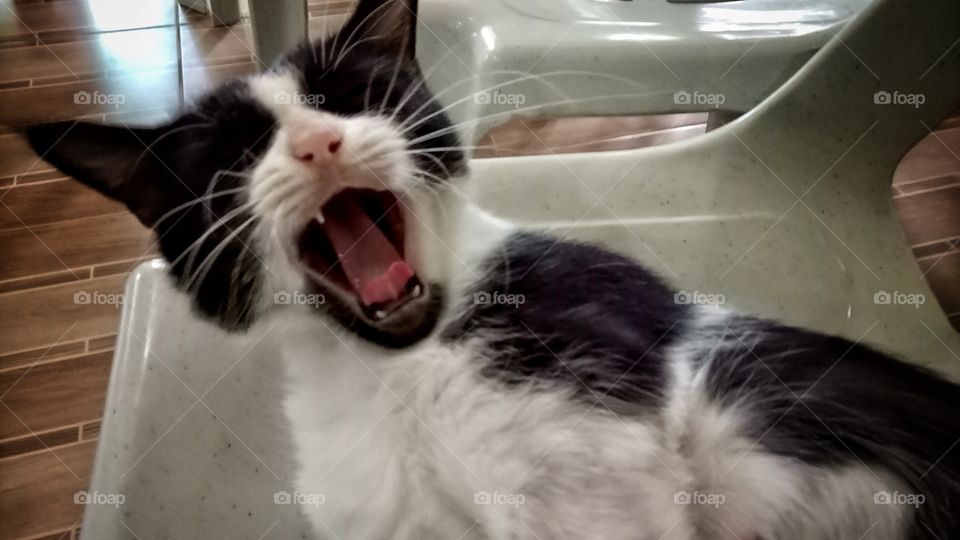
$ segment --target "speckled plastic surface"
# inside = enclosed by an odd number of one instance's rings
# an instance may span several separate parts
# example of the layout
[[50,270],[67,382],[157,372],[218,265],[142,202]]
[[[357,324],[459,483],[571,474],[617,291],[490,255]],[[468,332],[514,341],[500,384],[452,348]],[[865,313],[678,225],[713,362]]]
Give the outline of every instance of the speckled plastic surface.
[[[601,242],[641,259],[684,291],[724,296],[728,306],[843,335],[905,355],[957,376],[960,339],[939,309],[905,243],[890,202],[889,185],[898,159],[957,103],[960,92],[960,48],[956,44],[960,4],[952,0],[884,0],[871,7],[784,86],[738,121],[693,140],[654,148],[612,153],[474,161],[469,190],[481,209],[524,225]],[[130,279],[91,492],[124,494],[123,506],[88,506],[83,529],[87,538],[298,538],[312,535],[294,504],[286,429],[280,410],[279,366],[260,328],[247,335],[229,335],[191,316],[185,298],[171,290],[159,262],[142,265]],[[428,66],[449,51],[431,40],[458,35],[462,43],[451,45],[473,70],[511,62],[522,72],[531,67],[517,58],[535,58],[536,51],[485,51],[484,19],[459,2],[421,2],[420,55]],[[603,105],[563,105],[570,111],[634,113],[651,112],[651,101],[608,101]],[[877,91],[924,96],[923,106],[874,103]],[[923,294],[926,302],[918,306],[875,301],[875,294]],[[769,84],[771,75],[747,72],[737,77],[744,84]],[[445,70],[430,73],[432,88],[450,88]],[[461,119],[499,111],[472,106],[457,113]],[[576,58],[577,51],[560,44],[558,63]],[[710,67],[710,57],[685,50],[689,61]],[[568,81],[563,91],[602,91]],[[440,99],[449,104],[470,94],[450,91]],[[534,32],[536,24],[525,19],[522,27]],[[531,95],[527,105],[543,96]]]

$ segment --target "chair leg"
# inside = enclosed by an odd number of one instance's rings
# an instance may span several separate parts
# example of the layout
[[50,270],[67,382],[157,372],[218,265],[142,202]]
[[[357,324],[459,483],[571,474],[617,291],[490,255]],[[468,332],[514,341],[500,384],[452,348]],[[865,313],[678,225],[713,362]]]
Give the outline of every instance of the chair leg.
[[249,0],[250,14],[259,68],[263,69],[270,65],[282,52],[302,42],[307,38],[307,13],[305,0]]
[[232,25],[241,19],[240,7],[240,0],[209,0],[210,12],[216,26],[223,26]]

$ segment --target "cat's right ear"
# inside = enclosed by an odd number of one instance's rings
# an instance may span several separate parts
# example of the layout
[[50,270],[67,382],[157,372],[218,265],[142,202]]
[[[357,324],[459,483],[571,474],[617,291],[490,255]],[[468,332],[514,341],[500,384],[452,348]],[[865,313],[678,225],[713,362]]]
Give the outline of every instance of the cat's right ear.
[[353,42],[363,39],[381,47],[385,51],[397,54],[403,60],[412,62],[415,55],[415,35],[417,23],[417,0],[360,0],[354,13],[341,30],[342,35],[354,35]]
[[61,171],[107,196],[125,203],[141,222],[151,227],[156,219],[164,213],[169,205],[169,186],[165,187],[157,168],[164,166],[152,145],[165,133],[170,131],[171,125],[147,128],[103,125],[77,121],[66,121],[29,126],[25,130],[25,135],[36,154]]

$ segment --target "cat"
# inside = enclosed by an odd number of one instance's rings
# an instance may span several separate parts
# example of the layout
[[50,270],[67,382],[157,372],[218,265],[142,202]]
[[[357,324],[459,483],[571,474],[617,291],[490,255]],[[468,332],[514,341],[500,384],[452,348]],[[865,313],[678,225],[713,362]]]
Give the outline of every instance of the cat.
[[948,380],[860,344],[721,309],[676,302],[672,288],[637,262],[597,246],[517,229],[478,210],[457,189],[470,170],[466,154],[443,108],[430,93],[414,57],[415,1],[361,0],[354,14],[336,34],[289,52],[265,72],[227,83],[200,99],[166,124],[145,129],[66,122],[29,126],[25,133],[36,152],[63,172],[127,205],[143,224],[154,229],[171,277],[201,315],[237,333],[261,324],[274,324],[290,392],[282,398],[294,440],[298,492],[322,495],[325,503],[302,506],[319,536],[349,539],[479,538],[672,539],[904,539],[960,537],[960,389]]

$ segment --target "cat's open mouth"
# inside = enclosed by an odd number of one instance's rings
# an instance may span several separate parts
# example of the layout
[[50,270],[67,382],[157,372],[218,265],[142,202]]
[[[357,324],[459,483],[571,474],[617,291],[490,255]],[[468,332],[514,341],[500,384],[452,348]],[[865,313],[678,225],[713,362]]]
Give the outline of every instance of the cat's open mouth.
[[421,296],[424,287],[411,266],[405,259],[404,224],[399,201],[393,192],[364,189],[345,189],[338,192],[319,209],[317,215],[305,228],[299,240],[299,257],[315,277],[326,280],[347,296],[354,298],[365,316],[374,321],[384,320],[410,301]]

